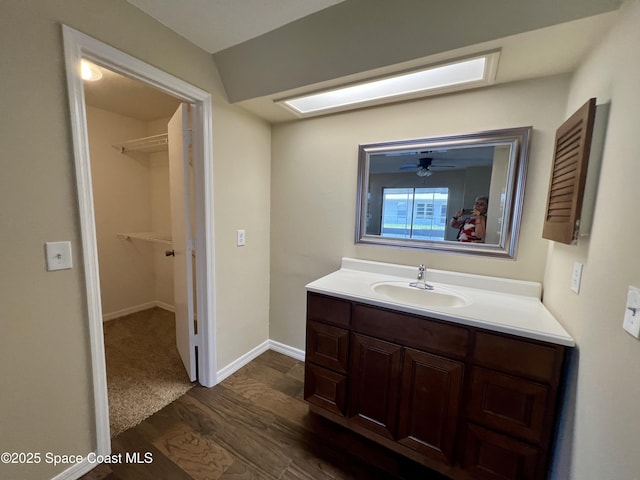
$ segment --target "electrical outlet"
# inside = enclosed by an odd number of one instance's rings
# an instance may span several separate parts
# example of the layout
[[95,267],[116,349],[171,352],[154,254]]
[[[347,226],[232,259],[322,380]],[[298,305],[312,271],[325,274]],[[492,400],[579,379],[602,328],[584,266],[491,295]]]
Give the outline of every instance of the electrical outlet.
[[623,324],[623,328],[630,334],[636,338],[640,338],[640,289],[631,285],[629,287]]
[[574,262],[572,275],[571,282],[571,290],[577,294],[579,294],[581,283],[581,279],[583,268],[583,264],[578,261]]

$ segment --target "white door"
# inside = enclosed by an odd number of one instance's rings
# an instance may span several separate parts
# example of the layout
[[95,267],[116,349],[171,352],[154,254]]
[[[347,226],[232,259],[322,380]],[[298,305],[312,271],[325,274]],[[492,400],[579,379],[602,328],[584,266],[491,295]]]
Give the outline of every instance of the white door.
[[191,219],[189,149],[191,136],[188,127],[189,106],[182,103],[168,124],[168,144],[170,175],[170,190],[172,241],[174,256],[173,278],[174,282],[174,298],[176,325],[176,345],[183,363],[191,381],[196,380],[196,359],[195,350],[196,342],[194,322],[193,282],[192,265],[193,245]]

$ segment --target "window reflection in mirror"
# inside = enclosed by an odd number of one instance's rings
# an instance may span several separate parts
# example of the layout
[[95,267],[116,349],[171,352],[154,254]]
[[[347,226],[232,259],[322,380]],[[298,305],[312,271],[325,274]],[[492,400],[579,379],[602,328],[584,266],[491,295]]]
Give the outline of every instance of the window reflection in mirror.
[[[441,250],[497,256],[514,257],[518,236],[527,161],[530,127],[518,128],[436,138],[360,145],[357,221],[356,242]],[[465,243],[459,241],[461,225],[471,220],[486,223],[486,232],[479,243]],[[477,197],[489,198],[486,217],[476,217],[472,211]],[[452,217],[459,217],[460,221],[452,222]]]
[[447,218],[448,188],[411,187],[395,188],[382,186],[381,189],[375,189],[376,193],[381,192],[382,196],[381,203],[377,198],[373,198],[373,204],[382,206],[382,214],[369,217],[366,229],[368,234],[399,238],[412,238],[426,240],[444,240]]

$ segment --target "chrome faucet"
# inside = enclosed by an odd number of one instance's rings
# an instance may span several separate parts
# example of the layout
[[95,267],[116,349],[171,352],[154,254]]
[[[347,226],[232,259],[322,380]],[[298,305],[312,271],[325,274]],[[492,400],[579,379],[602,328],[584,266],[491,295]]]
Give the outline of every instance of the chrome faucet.
[[410,282],[410,286],[418,288],[425,290],[433,290],[434,287],[426,282],[426,268],[424,264],[420,264],[418,267],[417,282]]

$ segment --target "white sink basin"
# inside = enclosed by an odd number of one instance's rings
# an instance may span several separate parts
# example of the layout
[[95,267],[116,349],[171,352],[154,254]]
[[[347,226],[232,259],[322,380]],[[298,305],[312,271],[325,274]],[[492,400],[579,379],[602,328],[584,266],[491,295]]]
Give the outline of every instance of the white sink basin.
[[408,282],[380,282],[372,285],[372,289],[377,293],[384,296],[393,301],[400,303],[413,305],[423,307],[458,307],[467,305],[471,302],[463,297],[449,290],[441,288],[436,286],[433,290],[426,290],[410,286]]

